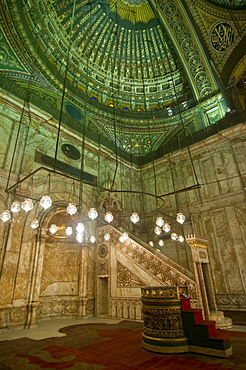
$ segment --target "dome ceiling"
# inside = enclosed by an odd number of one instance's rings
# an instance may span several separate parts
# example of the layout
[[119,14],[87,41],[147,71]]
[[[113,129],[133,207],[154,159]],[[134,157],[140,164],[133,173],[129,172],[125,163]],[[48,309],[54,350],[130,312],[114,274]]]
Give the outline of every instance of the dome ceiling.
[[[73,1],[58,0],[53,2],[44,24],[40,24],[40,27],[48,29],[49,33],[52,38],[48,37],[46,47],[50,57],[56,65],[64,68],[67,60],[66,53],[71,42],[71,51],[69,57],[69,72],[76,82],[89,92],[90,96],[107,105],[116,105],[122,108],[133,110],[155,108],[165,100],[166,104],[172,103],[174,93],[170,85],[175,83],[178,96],[184,100],[191,97],[190,90],[173,46],[155,16],[150,5],[147,1],[137,1],[137,5],[132,5],[133,1],[113,0],[96,0],[92,1],[84,0],[78,1],[73,15]],[[29,12],[32,22],[39,22],[45,9],[41,8],[36,14]],[[156,91],[160,91],[159,97]]]
[[[192,110],[197,101],[201,101],[216,93],[217,87],[204,53],[199,49],[200,45],[191,22],[187,22],[187,14],[182,7],[178,7],[178,3],[166,0],[158,2],[158,13],[156,9],[157,2],[147,0],[44,0],[8,0],[5,4],[21,49],[28,63],[25,68],[28,73],[38,76],[39,84],[49,88],[54,93],[61,92],[64,82],[64,76],[67,77],[67,88],[66,101],[69,105],[69,114],[77,108],[77,116],[89,117],[90,121],[110,139],[116,138],[117,145],[124,150],[136,155],[144,155],[158,148],[163,141],[188,120],[187,110]],[[31,73],[30,66],[35,66],[35,70]],[[181,112],[183,116],[181,125]]]
[[223,7],[223,8],[236,9],[240,10],[241,9],[246,9],[246,7],[245,0],[207,0],[211,3],[215,5],[217,5]]

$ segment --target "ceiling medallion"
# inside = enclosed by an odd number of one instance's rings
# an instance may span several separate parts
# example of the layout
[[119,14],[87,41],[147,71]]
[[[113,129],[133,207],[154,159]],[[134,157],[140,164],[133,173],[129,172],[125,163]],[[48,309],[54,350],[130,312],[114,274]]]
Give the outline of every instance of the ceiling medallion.
[[64,154],[69,158],[75,160],[81,159],[80,158],[80,153],[78,149],[72,145],[70,144],[62,144],[61,149]]
[[213,48],[216,52],[220,53],[224,53],[228,51],[234,42],[235,36],[234,30],[230,23],[228,22],[217,22],[213,27],[210,34],[210,41]]

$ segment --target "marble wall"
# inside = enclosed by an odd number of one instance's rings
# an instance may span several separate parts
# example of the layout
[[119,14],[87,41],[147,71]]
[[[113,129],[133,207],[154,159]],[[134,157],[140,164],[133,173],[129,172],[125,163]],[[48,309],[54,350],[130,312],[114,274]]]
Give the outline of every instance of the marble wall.
[[[110,246],[100,240],[94,245],[88,243],[88,237],[100,223],[88,227],[86,243],[83,248],[72,239],[58,237],[53,240],[48,230],[49,224],[71,198],[76,204],[80,196],[80,185],[61,175],[49,177],[46,170],[39,171],[32,177],[27,176],[42,165],[35,159],[37,151],[51,157],[55,155],[57,132],[57,121],[32,107],[31,114],[26,112],[20,126],[21,105],[3,92],[0,99],[0,134],[3,139],[0,148],[0,211],[6,210],[14,199],[22,201],[25,196],[39,197],[46,189],[53,197],[53,205],[47,212],[37,205],[29,214],[22,210],[6,223],[0,222],[0,328],[5,331],[10,327],[29,327],[48,317],[83,317],[95,315],[141,319],[140,285],[173,284],[172,276],[188,276],[195,285],[193,267],[189,246],[166,239],[163,247],[149,251],[146,242],[155,237],[153,231],[156,202],[148,198],[147,202],[116,192],[119,220],[112,226],[122,227],[132,232],[137,241],[123,248],[118,240]],[[245,184],[246,180],[245,143],[246,129],[243,123],[190,147],[191,157],[186,149],[164,157],[154,163],[158,194],[163,195],[162,212],[177,233],[202,235],[208,239],[208,248],[217,303],[220,309],[246,309],[246,282],[245,275],[246,257]],[[140,189],[152,193],[155,186],[155,179],[153,175],[153,164],[147,165],[140,170],[122,160],[116,169],[115,158],[110,151],[86,141],[84,170],[96,178],[99,186],[115,176],[115,189]],[[79,171],[82,161],[69,158],[61,149],[61,144],[69,143],[81,151],[81,140],[76,133],[63,128],[58,147],[58,159]],[[83,216],[92,207],[98,208],[103,199],[99,189],[83,183]],[[141,206],[137,210],[145,223],[144,227],[132,226],[124,208],[132,209],[133,204]],[[154,254],[160,252],[161,258],[173,260],[173,270],[162,269]],[[185,191],[175,196],[167,194],[196,184],[196,176],[200,186],[197,190]],[[178,210],[184,213],[187,219],[183,227],[178,226],[174,218]],[[41,228],[34,230],[29,226],[34,217],[40,217]],[[110,260],[98,252],[103,243],[109,248]],[[16,193],[4,191],[20,180]],[[163,276],[157,280],[158,268]],[[142,248],[146,244],[146,253]]]
[[[165,194],[163,211],[174,217],[177,210],[187,215],[183,230],[185,234],[193,233],[204,236],[208,239],[208,250],[212,267],[212,273],[215,289],[217,304],[220,309],[239,310],[246,310],[246,204],[245,199],[246,177],[246,146],[245,142],[246,134],[246,124],[240,124],[215,135],[190,147],[190,155],[187,149],[175,153],[155,162],[158,194]],[[174,245],[172,249],[167,243],[162,249],[163,253],[176,260],[179,258],[177,248],[183,250],[184,255],[186,254],[185,247]],[[146,166],[144,176],[146,191],[150,190],[153,184],[152,168]],[[201,185],[199,189],[168,196],[169,193],[197,184]]]

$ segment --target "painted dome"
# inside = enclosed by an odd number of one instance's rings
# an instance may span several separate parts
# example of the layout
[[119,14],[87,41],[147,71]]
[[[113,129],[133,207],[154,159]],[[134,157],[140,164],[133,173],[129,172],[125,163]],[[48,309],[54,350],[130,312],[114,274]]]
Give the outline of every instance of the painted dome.
[[[12,51],[5,52],[2,58],[13,58],[12,67],[7,69],[3,62],[1,70],[23,85],[23,80],[32,80],[32,89],[54,105],[59,109],[59,98],[65,92],[64,112],[77,121],[72,125],[79,131],[84,123],[93,131],[91,137],[102,135],[127,153],[139,156],[153,152],[175,135],[182,138],[182,129],[188,126],[188,132],[201,129],[206,123],[206,119],[197,118],[195,122],[191,117],[197,115],[199,110],[221,104],[217,97],[218,85],[209,61],[194,27],[190,13],[177,1],[159,0],[155,3],[145,0],[28,0],[4,0],[2,11],[8,13],[8,22],[5,26],[5,35],[9,37],[8,46]],[[214,120],[220,118],[223,109],[219,108],[218,113]],[[197,108],[197,104],[206,101],[205,106]],[[11,36],[14,41],[10,42]]]

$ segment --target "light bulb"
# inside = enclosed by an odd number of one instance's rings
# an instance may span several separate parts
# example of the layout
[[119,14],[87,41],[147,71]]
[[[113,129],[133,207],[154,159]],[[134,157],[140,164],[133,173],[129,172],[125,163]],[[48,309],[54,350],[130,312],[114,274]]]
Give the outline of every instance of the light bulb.
[[111,234],[107,233],[104,235],[104,239],[107,241],[111,240],[110,239],[110,235]]
[[25,212],[27,212],[33,209],[33,203],[31,199],[26,199],[22,202],[21,207],[24,211],[25,209]]
[[72,236],[73,231],[72,227],[68,226],[66,229],[66,235],[70,236],[71,234]]
[[77,232],[76,235],[76,240],[80,243],[84,242],[83,241],[83,233],[79,232]]
[[154,230],[155,234],[160,235],[161,233],[161,228],[158,226],[156,226]]
[[125,239],[123,240],[127,240],[129,236],[128,233],[124,232],[122,235],[122,237]]
[[171,236],[172,241],[173,240],[177,240],[178,239],[178,235],[176,233],[172,233]]
[[114,218],[112,213],[111,212],[107,212],[105,215],[105,220],[110,223],[111,222],[112,222]]
[[182,243],[183,241],[184,243],[184,237],[181,235],[178,236],[178,241]]
[[91,243],[95,243],[96,239],[96,237],[94,236],[90,236],[89,240]]
[[185,220],[185,218],[184,214],[180,213],[177,213],[177,217],[176,218],[177,222],[180,222],[178,223],[183,224]]
[[88,217],[93,220],[97,218],[98,214],[98,213],[95,208],[91,208],[88,213]]
[[57,231],[57,226],[54,224],[52,224],[49,229],[49,230],[51,234],[55,234]]
[[160,247],[164,246],[164,242],[161,238],[158,242],[159,246],[162,246]]
[[156,221],[156,225],[160,227],[162,227],[164,225],[164,221],[163,221],[162,217],[157,217]]
[[73,215],[77,212],[77,208],[75,204],[73,203],[69,203],[66,209],[67,213],[71,215]]
[[40,205],[45,209],[49,208],[52,205],[52,201],[50,197],[51,196],[46,195],[42,196],[42,197],[40,201]]
[[35,229],[39,227],[39,220],[38,219],[34,219],[31,223],[31,225],[30,225],[32,229]]
[[129,236],[128,237],[128,233],[125,232],[120,236],[119,241],[122,243],[127,240]]
[[171,229],[170,225],[168,223],[164,223],[163,228],[163,229],[166,233],[170,231]]
[[2,212],[0,216],[1,220],[4,222],[9,221],[7,220],[11,219],[11,214],[9,210],[6,210]]
[[149,244],[152,248],[154,246],[154,242],[153,241],[149,241]]
[[19,212],[21,208],[20,205],[20,203],[18,201],[14,201],[11,205],[11,211],[14,213]]
[[133,212],[130,217],[130,219],[134,224],[138,222],[140,218],[139,217],[138,213],[134,212]]
[[80,233],[83,233],[84,229],[84,227],[83,223],[78,223],[76,227],[76,231]]

